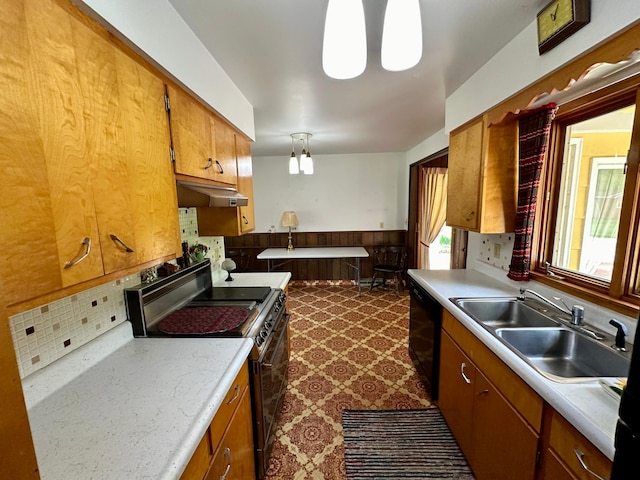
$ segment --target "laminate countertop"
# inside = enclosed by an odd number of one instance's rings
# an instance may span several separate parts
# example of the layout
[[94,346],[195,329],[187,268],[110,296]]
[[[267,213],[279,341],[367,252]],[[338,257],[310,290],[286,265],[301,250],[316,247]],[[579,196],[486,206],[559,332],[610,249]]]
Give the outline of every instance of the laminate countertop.
[[268,286],[272,288],[276,288],[285,289],[291,278],[291,272],[260,272],[238,273],[231,272],[232,281],[218,280],[213,283],[213,287],[235,287],[258,286]]
[[[552,381],[541,375],[479,324],[457,307],[450,299],[457,297],[485,297],[518,296],[518,287],[511,286],[475,270],[455,270],[443,271],[409,270],[409,275],[431,294],[435,299],[527,383],[547,402],[598,448],[605,455],[612,461],[615,452],[614,439],[619,403],[602,390],[597,379],[582,383],[561,383]],[[588,322],[596,316],[585,303],[586,316],[584,321]],[[523,287],[538,290],[538,285],[534,286],[530,283]],[[636,325],[630,325],[634,331]]]
[[88,479],[114,480],[131,479],[178,479],[182,473],[243,364],[247,360],[253,341],[245,338],[133,338],[130,322],[125,322],[40,371],[26,378],[23,383],[28,412],[41,478],[47,480]]

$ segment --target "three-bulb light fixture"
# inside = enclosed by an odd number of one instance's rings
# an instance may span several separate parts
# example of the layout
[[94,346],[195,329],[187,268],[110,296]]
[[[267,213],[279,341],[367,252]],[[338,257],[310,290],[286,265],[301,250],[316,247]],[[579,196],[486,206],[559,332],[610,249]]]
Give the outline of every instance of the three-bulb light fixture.
[[[294,133],[290,135],[292,139],[292,150],[289,162],[289,174],[297,174],[301,171],[305,174],[309,175],[314,173],[313,159],[312,158],[309,145],[309,140],[312,136],[312,134],[304,132],[297,133]],[[294,140],[300,140],[302,145],[299,162],[295,152]],[[306,141],[306,150],[305,147],[305,139]]]
[[[326,17],[323,44],[323,69],[328,76],[335,79],[349,79],[357,77],[364,72],[367,61],[367,51],[364,9],[362,0],[329,0]],[[390,71],[402,71],[412,68],[420,61],[422,54],[422,27],[419,0],[387,0],[383,27],[381,53],[381,63],[384,69]]]

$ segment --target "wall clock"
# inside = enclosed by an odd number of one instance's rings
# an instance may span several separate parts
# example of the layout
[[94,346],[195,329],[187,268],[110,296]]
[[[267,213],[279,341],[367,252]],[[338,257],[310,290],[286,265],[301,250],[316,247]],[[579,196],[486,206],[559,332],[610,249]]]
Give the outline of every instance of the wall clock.
[[537,16],[538,38],[538,46],[539,54],[542,54],[556,46],[585,25],[590,22],[590,0],[553,0],[539,12]]

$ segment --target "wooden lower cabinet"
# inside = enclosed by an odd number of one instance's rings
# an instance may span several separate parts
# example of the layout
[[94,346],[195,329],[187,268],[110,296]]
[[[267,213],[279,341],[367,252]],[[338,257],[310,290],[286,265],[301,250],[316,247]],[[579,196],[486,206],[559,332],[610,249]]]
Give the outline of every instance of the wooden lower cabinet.
[[197,447],[180,480],[255,480],[255,467],[251,400],[249,382],[248,362],[247,361],[238,374],[232,385],[221,404],[211,424]]
[[[612,462],[604,455],[586,438],[579,432],[557,412],[550,408],[548,414],[550,418],[548,433],[548,447],[545,451],[541,480],[571,479],[590,480],[600,477],[609,478],[612,466]],[[559,476],[558,471],[564,472],[564,476]],[[580,458],[584,464],[581,463]]]
[[442,332],[440,386],[438,404],[450,427],[478,480],[488,479],[495,480],[503,479],[508,480],[516,478],[524,480],[535,478],[539,436],[473,363],[446,332]]

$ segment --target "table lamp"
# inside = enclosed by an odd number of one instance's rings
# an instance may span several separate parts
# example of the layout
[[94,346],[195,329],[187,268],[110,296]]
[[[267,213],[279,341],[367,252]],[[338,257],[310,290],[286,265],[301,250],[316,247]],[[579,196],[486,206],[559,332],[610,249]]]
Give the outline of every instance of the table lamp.
[[291,227],[295,227],[298,226],[298,220],[295,211],[285,211],[282,216],[281,223],[282,226],[288,227],[288,243],[287,250],[294,250],[294,247],[292,243]]

